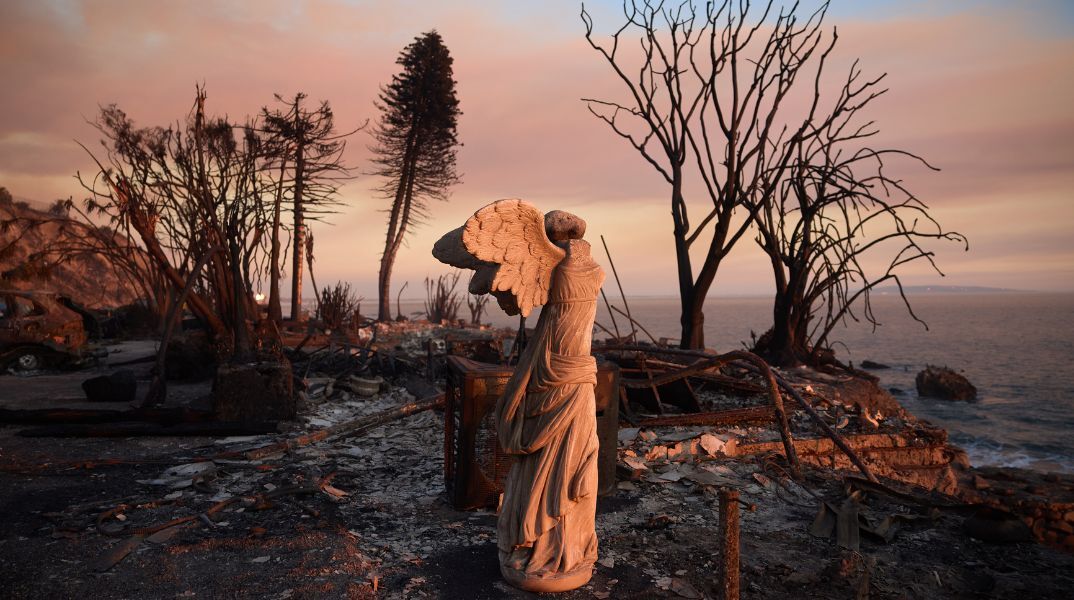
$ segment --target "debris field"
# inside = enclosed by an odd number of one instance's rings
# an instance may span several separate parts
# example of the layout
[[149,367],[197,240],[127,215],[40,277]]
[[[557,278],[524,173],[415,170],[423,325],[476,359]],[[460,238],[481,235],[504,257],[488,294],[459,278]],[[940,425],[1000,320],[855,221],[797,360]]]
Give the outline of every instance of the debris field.
[[[0,428],[0,509],[5,516],[0,535],[0,589],[7,598],[141,598],[145,597],[312,598],[519,598],[535,596],[506,586],[498,572],[494,510],[456,510],[445,493],[443,381],[405,366],[435,363],[428,339],[444,339],[446,331],[408,326],[398,337],[395,373],[346,372],[338,355],[313,365],[294,364],[304,379],[299,419],[276,433],[244,436],[20,437],[18,424]],[[738,491],[742,598],[1059,598],[1074,590],[1074,553],[1062,550],[1063,513],[1057,499],[1074,494],[1074,480],[963,468],[943,437],[910,415],[856,406],[853,398],[834,401],[829,375],[810,383],[784,372],[879,477],[874,483],[856,470],[801,411],[788,404],[790,428],[803,469],[797,480],[783,454],[779,431],[771,422],[673,424],[690,416],[671,409],[651,415],[635,404],[634,423],[620,423],[615,486],[598,503],[599,560],[592,582],[563,598],[723,598],[719,491]],[[983,541],[1014,521],[981,513],[993,498],[1026,500],[1019,478],[1028,478],[1052,504],[1026,506],[1039,512],[1043,530],[1030,518],[1023,525],[1040,540],[1046,531],[1057,531],[1048,545],[1031,540]],[[695,394],[704,414],[766,405],[765,395],[701,389]],[[948,493],[948,485],[973,488],[975,499]],[[931,473],[917,480],[899,473]]]

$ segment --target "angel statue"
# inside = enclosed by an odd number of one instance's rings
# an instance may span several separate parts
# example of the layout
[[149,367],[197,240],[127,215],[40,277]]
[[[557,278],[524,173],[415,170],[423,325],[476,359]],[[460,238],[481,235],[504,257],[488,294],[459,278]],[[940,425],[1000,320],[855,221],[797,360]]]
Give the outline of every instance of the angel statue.
[[556,592],[574,589],[589,582],[597,555],[595,524],[598,444],[595,415],[596,362],[590,352],[597,297],[606,275],[591,257],[589,243],[582,240],[586,222],[572,214],[555,210],[546,215],[520,199],[499,200],[480,209],[459,228],[443,236],[434,247],[433,256],[447,264],[476,271],[470,283],[470,293],[492,293],[507,314],[527,316],[534,307],[543,305],[539,320],[496,407],[496,423],[499,442],[504,451],[518,456],[506,479],[497,527],[500,570],[509,583],[528,592]]

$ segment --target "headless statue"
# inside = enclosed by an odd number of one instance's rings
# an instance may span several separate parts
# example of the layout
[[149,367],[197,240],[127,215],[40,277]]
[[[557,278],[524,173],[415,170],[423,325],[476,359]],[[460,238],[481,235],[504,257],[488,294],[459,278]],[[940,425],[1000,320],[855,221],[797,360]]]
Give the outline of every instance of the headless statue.
[[470,285],[470,293],[492,293],[507,313],[527,315],[536,306],[544,306],[535,329],[495,410],[500,448],[518,457],[507,476],[497,527],[501,574],[514,586],[533,592],[554,592],[572,590],[589,582],[597,555],[595,524],[598,444],[595,415],[596,363],[590,352],[597,297],[605,277],[602,270],[590,256],[590,245],[582,239],[586,223],[576,216],[556,210],[545,215],[521,200],[500,200],[481,209],[462,227],[442,237],[432,253],[443,262],[476,271]]

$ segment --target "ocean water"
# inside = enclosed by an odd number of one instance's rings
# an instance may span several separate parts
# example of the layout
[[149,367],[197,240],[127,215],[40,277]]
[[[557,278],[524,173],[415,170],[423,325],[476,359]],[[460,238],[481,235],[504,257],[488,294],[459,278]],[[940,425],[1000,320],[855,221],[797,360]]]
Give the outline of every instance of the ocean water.
[[[891,369],[874,371],[883,387],[901,390],[894,395],[912,413],[948,430],[952,441],[966,450],[973,465],[1012,466],[1047,471],[1074,472],[1074,315],[1074,294],[1017,293],[920,294],[909,297],[916,313],[929,324],[928,330],[908,316],[897,295],[874,296],[874,311],[881,324],[875,331],[864,322],[837,329],[832,335],[840,361],[859,363],[865,359],[889,365]],[[722,351],[741,349],[753,330],[760,335],[771,323],[771,298],[710,298],[705,305],[706,346]],[[951,402],[917,397],[913,378],[926,364],[945,365],[963,373],[979,390],[977,403]],[[628,297],[632,316],[656,337],[678,338],[678,299],[671,297]],[[499,326],[517,327],[517,320],[493,308],[485,320]],[[596,320],[609,328],[613,328],[607,310],[601,305]],[[403,312],[421,310],[421,302],[403,302]],[[626,329],[626,318],[616,315],[621,332]],[[528,325],[536,324],[536,315],[531,315]],[[460,316],[468,314],[464,305]],[[611,300],[622,309],[622,302]]]

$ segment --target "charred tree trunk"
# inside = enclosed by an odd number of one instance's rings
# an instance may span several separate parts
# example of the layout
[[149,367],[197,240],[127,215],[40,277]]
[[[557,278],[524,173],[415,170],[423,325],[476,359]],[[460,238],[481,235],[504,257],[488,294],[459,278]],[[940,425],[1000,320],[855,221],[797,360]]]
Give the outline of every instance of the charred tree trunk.
[[282,309],[280,295],[280,241],[279,236],[281,224],[281,214],[283,190],[283,180],[286,169],[286,161],[283,161],[280,168],[280,180],[277,187],[277,192],[273,209],[273,218],[270,257],[270,286],[268,308],[268,317],[278,324],[282,322]]
[[698,300],[687,239],[688,231],[685,212],[685,203],[682,193],[682,169],[678,164],[672,167],[671,195],[672,215],[681,310],[680,317],[681,332],[680,347],[687,349],[704,348],[704,335],[703,330],[704,316],[702,311],[704,298]]
[[801,260],[793,262],[785,275],[782,269],[782,263],[774,263],[774,267],[781,269],[777,274],[777,288],[773,305],[773,326],[758,343],[756,350],[773,366],[790,367],[812,363],[812,355],[808,330],[812,315],[812,302],[806,298],[806,288],[809,278],[803,267],[809,256],[807,252]]
[[795,299],[792,294],[785,292],[776,294],[773,306],[773,326],[758,349],[760,353],[771,365],[784,367],[795,366],[801,363],[804,355],[800,352],[801,347],[805,342],[805,338],[798,335],[802,328],[799,322],[799,313],[796,307],[803,301],[799,298]]
[[378,321],[391,321],[390,296],[391,273],[398,252],[406,235],[417,224],[415,219],[427,216],[428,200],[448,200],[450,187],[459,181],[456,167],[458,100],[455,93],[451,56],[437,31],[430,31],[418,37],[403,50],[396,62],[404,68],[380,92],[378,105],[384,112],[373,136],[377,144],[371,148],[375,155],[374,162],[379,166],[375,174],[385,179],[378,191],[392,202],[378,280]]
[[296,148],[296,157],[294,191],[294,224],[292,266],[291,305],[291,320],[296,321],[302,320],[302,295],[304,252],[306,244],[306,229],[303,198],[304,186],[304,169],[305,165],[304,156],[304,144],[300,141]]
[[403,158],[403,169],[390,214],[384,252],[382,256],[378,281],[379,285],[378,298],[378,321],[392,321],[390,305],[390,287],[391,273],[398,250],[405,236],[407,225],[410,221],[410,209],[414,179],[413,174],[417,161],[417,145],[415,141],[418,122],[411,125],[411,131],[406,143],[406,151]]
[[236,362],[245,362],[251,360],[253,356],[253,346],[252,333],[249,326],[248,310],[250,297],[243,279],[241,250],[239,241],[235,235],[230,235],[228,242],[230,259],[231,281],[234,293],[233,305],[234,335],[234,347],[231,359]]
[[397,231],[401,209],[398,199],[392,206],[386,238],[385,248],[381,258],[380,268],[378,278],[378,321],[391,321],[390,298],[390,278],[395,256],[392,250],[393,244]]

